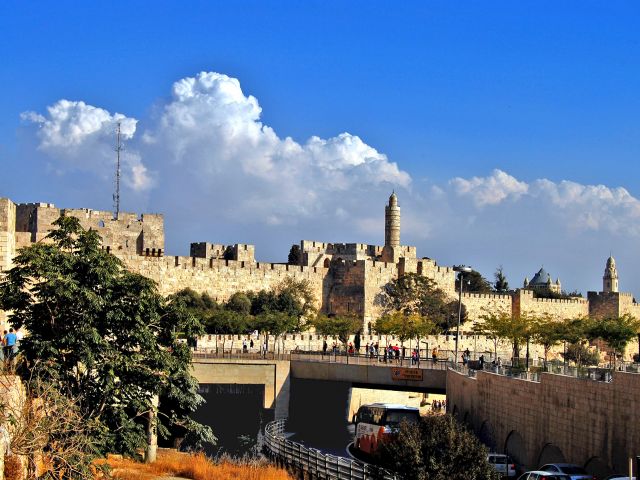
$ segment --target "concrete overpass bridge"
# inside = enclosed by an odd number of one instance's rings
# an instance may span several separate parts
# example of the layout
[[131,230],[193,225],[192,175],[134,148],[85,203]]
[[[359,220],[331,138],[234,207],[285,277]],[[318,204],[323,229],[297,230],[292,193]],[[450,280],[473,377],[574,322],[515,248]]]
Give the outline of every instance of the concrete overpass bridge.
[[318,384],[329,382],[333,382],[346,388],[357,387],[444,394],[446,387],[446,370],[448,363],[444,361],[435,362],[422,360],[419,365],[411,365],[410,359],[385,363],[376,358],[361,356],[327,355],[310,353],[270,354],[266,356],[255,354],[244,354],[222,355],[194,353],[192,362],[194,374],[201,385],[258,385],[264,388],[263,408],[272,410],[275,419],[288,418],[292,380],[314,381]]
[[471,376],[451,369],[448,361],[436,362],[424,361],[418,366],[411,366],[406,358],[403,364],[383,363],[374,358],[292,353],[284,355],[269,354],[267,358],[253,354],[222,356],[195,354],[193,360],[194,373],[202,386],[218,386],[222,389],[252,387],[265,415],[261,418],[296,418],[300,428],[313,416],[315,425],[322,425],[328,430],[337,431],[344,420],[350,418],[348,408],[352,387],[359,387],[447,394],[447,406],[450,413],[474,430],[481,440],[494,450],[508,453],[524,468],[533,469],[545,463],[565,461],[582,465],[591,473],[601,478],[615,471],[624,472],[629,457],[640,455],[640,416],[637,412],[637,400],[640,396],[640,373],[610,372],[609,382],[542,372],[532,380],[484,371]]

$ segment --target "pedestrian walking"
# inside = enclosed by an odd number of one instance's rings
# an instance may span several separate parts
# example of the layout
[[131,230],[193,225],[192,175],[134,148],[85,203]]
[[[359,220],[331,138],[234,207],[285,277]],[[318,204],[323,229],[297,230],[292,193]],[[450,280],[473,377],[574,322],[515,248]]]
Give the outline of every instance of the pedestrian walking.
[[3,349],[5,362],[11,363],[14,355],[14,350],[16,345],[17,337],[15,333],[13,328],[10,328],[8,333],[5,331],[3,342]]
[[438,352],[438,347],[434,347],[432,350],[432,360],[434,364],[437,362]]

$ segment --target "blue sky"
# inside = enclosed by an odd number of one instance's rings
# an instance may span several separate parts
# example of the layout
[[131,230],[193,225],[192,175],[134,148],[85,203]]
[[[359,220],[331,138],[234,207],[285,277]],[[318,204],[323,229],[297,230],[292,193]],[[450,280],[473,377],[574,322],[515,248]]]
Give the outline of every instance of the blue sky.
[[[168,253],[186,254],[189,241],[256,242],[259,258],[283,260],[290,244],[302,238],[381,243],[383,204],[391,188],[399,190],[404,222],[403,240],[442,263],[467,262],[489,275],[502,263],[514,286],[543,265],[570,290],[597,289],[609,250],[618,258],[622,288],[640,293],[639,261],[635,252],[639,234],[640,104],[640,6],[633,2],[67,2],[2,2],[0,8],[0,160],[3,166],[0,194],[18,201],[51,201],[61,206],[110,209],[112,184],[109,143],[116,112],[131,120],[123,207],[130,211],[161,211],[166,214]],[[174,83],[191,78],[195,90],[176,94]],[[85,103],[56,104],[62,99]]]

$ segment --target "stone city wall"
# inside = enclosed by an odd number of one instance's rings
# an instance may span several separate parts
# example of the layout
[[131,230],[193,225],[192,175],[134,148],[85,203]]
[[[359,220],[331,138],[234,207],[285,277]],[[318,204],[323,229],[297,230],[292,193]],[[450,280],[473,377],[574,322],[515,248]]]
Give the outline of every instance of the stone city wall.
[[601,478],[614,471],[625,472],[628,458],[640,453],[640,418],[637,414],[636,399],[640,397],[640,374],[615,372],[610,383],[542,373],[540,383],[478,371],[476,379],[450,370],[447,376],[448,411],[472,427],[479,437],[499,452],[507,452],[526,469],[535,469],[545,463],[565,461],[583,466]]
[[[8,269],[12,267],[14,257],[16,252],[15,235],[15,204],[8,199],[4,198],[0,198],[0,272]],[[0,309],[0,324],[6,325],[6,313]]]
[[8,199],[4,198],[0,198],[0,272],[11,268],[16,249],[15,240],[16,214],[15,204]]
[[101,211],[89,209],[58,209],[53,204],[41,203],[30,203],[16,205],[16,237],[19,242],[19,246],[26,246],[34,242],[42,241],[51,229],[53,222],[63,214],[78,218],[83,228],[95,230],[101,236],[103,245],[106,249],[115,253],[119,251],[144,255],[162,256],[164,252],[164,225],[163,214],[144,214],[139,216],[133,213],[120,212],[117,220],[113,220],[113,212]]
[[481,321],[482,316],[492,312],[505,312],[510,313],[512,309],[512,297],[510,294],[472,293],[463,293],[462,298],[462,302],[466,309],[469,325]]
[[[323,286],[329,270],[323,268],[294,266],[283,264],[210,259],[178,256],[162,257],[145,257],[134,255],[120,256],[129,269],[156,281],[162,294],[167,295],[189,288],[202,293],[206,293],[219,302],[226,301],[233,293],[240,292],[256,291],[273,288],[287,278],[309,281],[314,292],[324,292]],[[318,309],[327,300],[320,294],[316,296]]]
[[589,315],[589,303],[587,299],[582,298],[558,299],[534,298],[534,293],[529,290],[519,290],[515,292],[513,300],[513,314],[517,316],[524,315],[539,315],[548,314],[559,319],[567,319],[581,317],[585,317]]

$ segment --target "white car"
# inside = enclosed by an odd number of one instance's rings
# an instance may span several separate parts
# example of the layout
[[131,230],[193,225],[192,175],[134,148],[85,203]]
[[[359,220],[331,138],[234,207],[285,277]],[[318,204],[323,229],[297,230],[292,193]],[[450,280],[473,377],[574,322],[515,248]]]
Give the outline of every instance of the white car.
[[573,464],[565,463],[556,463],[552,464],[547,464],[539,468],[542,471],[546,471],[552,473],[558,473],[565,474],[570,477],[571,480],[593,480],[594,477],[586,472],[583,468]]
[[515,477],[516,475],[515,465],[508,455],[504,454],[492,453],[488,453],[488,461],[501,476],[508,477]]
[[569,475],[555,472],[555,473],[539,470],[537,471],[533,471],[527,472],[520,476],[517,480],[571,480],[571,477]]

